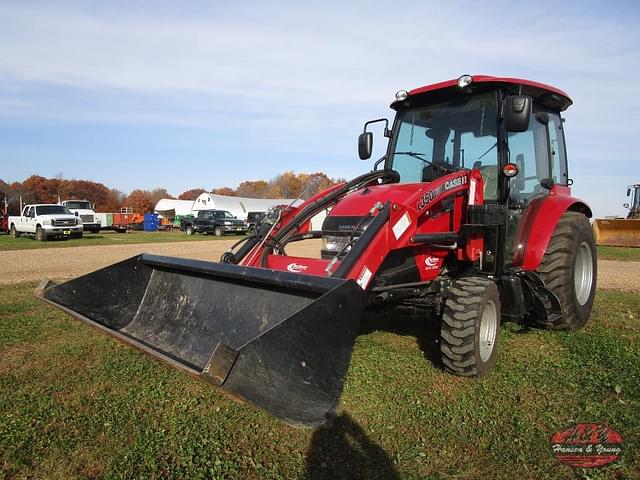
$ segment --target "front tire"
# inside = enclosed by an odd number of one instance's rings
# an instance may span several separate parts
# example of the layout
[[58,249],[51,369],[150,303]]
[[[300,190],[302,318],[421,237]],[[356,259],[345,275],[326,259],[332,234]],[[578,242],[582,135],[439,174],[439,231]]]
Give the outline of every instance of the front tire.
[[47,236],[45,231],[44,231],[40,225],[39,225],[36,227],[35,238],[37,241],[45,241],[47,240]]
[[441,330],[441,356],[445,371],[462,376],[483,376],[495,365],[497,350],[497,344],[500,328],[500,302],[498,289],[494,282],[484,277],[466,277],[455,280],[451,286],[444,308]]
[[223,235],[223,231],[222,227],[216,227],[214,231],[215,235],[215,236],[220,237]]
[[194,235],[195,232],[192,226],[190,225],[185,228],[185,230],[186,234],[190,236]]
[[533,326],[557,330],[576,330],[584,326],[589,318],[592,308],[596,289],[597,267],[597,252],[592,228],[586,216],[578,212],[567,211],[561,218],[556,227],[537,272],[547,288],[551,290],[559,299],[562,307],[563,315],[558,321],[551,323],[545,323],[532,319]]

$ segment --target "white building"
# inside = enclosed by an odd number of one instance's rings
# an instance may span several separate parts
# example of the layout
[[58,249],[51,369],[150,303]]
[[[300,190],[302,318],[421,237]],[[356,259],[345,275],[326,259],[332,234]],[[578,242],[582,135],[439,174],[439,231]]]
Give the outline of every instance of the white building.
[[251,198],[231,196],[227,196],[204,192],[197,197],[193,204],[192,209],[195,215],[198,210],[225,210],[240,219],[246,220],[249,212],[266,212],[269,208],[279,205],[290,205],[295,199],[265,199]]
[[164,218],[173,219],[177,215],[188,215],[192,213],[194,201],[190,200],[164,199],[159,200],[154,209],[154,212]]
[[[154,208],[154,212],[165,218],[172,219],[177,215],[186,215],[191,214],[196,215],[199,210],[225,210],[240,219],[247,220],[247,216],[249,212],[265,212],[274,206],[281,205],[289,205],[295,201],[294,205],[302,204],[302,200],[286,199],[264,199],[228,196],[204,192],[198,196],[196,200],[192,201],[168,199],[161,199]],[[312,219],[312,230],[320,230],[326,213],[322,212]]]

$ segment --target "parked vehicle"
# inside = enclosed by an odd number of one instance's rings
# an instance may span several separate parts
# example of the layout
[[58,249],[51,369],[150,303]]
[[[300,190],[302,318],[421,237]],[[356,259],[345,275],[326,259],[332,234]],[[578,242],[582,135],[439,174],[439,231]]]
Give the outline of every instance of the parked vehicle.
[[221,236],[225,234],[245,234],[247,231],[247,226],[245,222],[232,215],[230,212],[222,210],[200,210],[194,218],[190,219],[183,219],[181,223],[181,230],[185,231],[187,235],[192,235],[196,233],[214,234],[217,236]]
[[9,232],[8,221],[8,217],[6,213],[7,212],[0,212],[0,233],[5,233],[5,234]]
[[8,203],[6,197],[4,200],[4,207],[2,211],[0,211],[0,233],[8,233],[9,231],[8,218]]
[[246,223],[247,223],[248,232],[255,231],[256,227],[265,216],[266,212],[262,211],[252,211],[247,213],[247,219]]
[[71,212],[81,218],[84,232],[99,233],[101,228],[101,222],[99,218],[97,218],[94,206],[89,200],[65,200],[60,203],[67,208]]
[[11,235],[14,238],[24,235],[29,235],[40,241],[44,241],[51,238],[81,238],[83,235],[83,227],[81,219],[77,216],[69,211],[65,206],[57,204],[35,204],[24,206],[21,216],[10,216],[8,221]]
[[129,230],[143,230],[144,226],[144,215],[135,213],[132,207],[122,207],[119,213],[112,213],[112,228],[118,233],[125,233]]
[[[461,376],[482,376],[496,363],[501,322],[510,321],[551,330],[576,330],[584,326],[590,317],[596,289],[596,244],[589,221],[593,213],[587,204],[572,196],[566,154],[562,113],[573,103],[567,94],[558,88],[523,79],[465,75],[459,78],[397,93],[391,108],[397,113],[394,122],[384,119],[367,122],[357,142],[360,159],[370,159],[374,135],[366,129],[371,123],[384,121],[387,151],[370,172],[319,193],[299,206],[288,207],[262,220],[256,236],[249,236],[223,255],[220,263],[142,254],[61,285],[43,284],[36,294],[79,319],[160,360],[294,425],[318,426],[335,417],[364,307],[408,308],[440,328],[439,348],[444,371]],[[322,237],[322,256],[294,257],[286,252],[291,242]],[[311,218],[330,207],[320,232],[311,229]],[[522,366],[535,374],[535,360]]]

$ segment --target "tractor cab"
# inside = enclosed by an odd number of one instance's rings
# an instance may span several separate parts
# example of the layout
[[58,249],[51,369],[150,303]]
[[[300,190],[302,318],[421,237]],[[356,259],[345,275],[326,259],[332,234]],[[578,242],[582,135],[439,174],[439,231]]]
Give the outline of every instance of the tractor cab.
[[629,219],[635,219],[640,218],[640,184],[636,184],[628,186],[627,191],[627,197],[629,197],[629,202],[623,206],[629,210],[627,217]]
[[[487,233],[485,240],[488,246],[485,250],[486,267],[496,272],[522,265],[525,236],[523,219],[532,206],[552,193],[556,195],[570,195],[566,150],[561,113],[573,103],[567,94],[554,87],[522,79],[463,74],[460,78],[407,91],[400,90],[391,106],[397,113],[392,128],[384,131],[390,139],[383,168],[398,172],[400,183],[430,182],[458,170],[479,170],[483,181],[483,202],[492,207],[492,215],[502,216],[504,228]],[[359,139],[360,158],[367,158],[367,143],[373,142],[367,129],[369,121]]]

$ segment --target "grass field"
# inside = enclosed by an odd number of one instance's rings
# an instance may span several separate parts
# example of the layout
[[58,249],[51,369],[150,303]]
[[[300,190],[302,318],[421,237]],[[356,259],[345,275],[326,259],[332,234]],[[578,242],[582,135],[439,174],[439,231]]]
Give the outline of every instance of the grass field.
[[619,260],[636,261],[640,261],[640,248],[613,247],[607,246],[597,246],[598,254],[598,259]]
[[51,240],[43,242],[36,241],[32,238],[28,237],[22,237],[14,239],[7,235],[0,235],[0,251],[28,249],[53,248],[58,248],[78,246],[116,245],[146,243],[207,240],[235,238],[227,236],[217,237],[210,235],[197,234],[192,236],[188,236],[183,232],[176,231],[172,232],[154,232],[132,231],[120,234],[112,231],[104,231],[97,234],[85,233],[82,239]]
[[[640,296],[600,290],[591,322],[578,333],[545,332],[506,325],[501,333],[497,368],[482,381],[455,377],[442,372],[438,366],[434,329],[428,322],[400,317],[368,317],[357,341],[338,418],[332,428],[314,431],[293,429],[252,408],[228,400],[212,388],[185,377],[135,351],[97,333],[64,314],[31,298],[34,284],[3,287],[0,314],[0,478],[305,478],[309,479],[366,478],[640,478]],[[625,437],[623,459],[600,470],[574,470],[557,462],[550,453],[549,438],[553,432],[579,421],[605,422]]]

